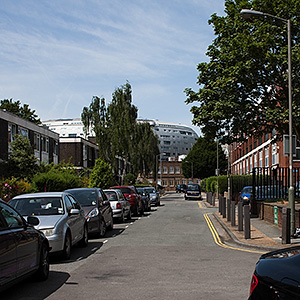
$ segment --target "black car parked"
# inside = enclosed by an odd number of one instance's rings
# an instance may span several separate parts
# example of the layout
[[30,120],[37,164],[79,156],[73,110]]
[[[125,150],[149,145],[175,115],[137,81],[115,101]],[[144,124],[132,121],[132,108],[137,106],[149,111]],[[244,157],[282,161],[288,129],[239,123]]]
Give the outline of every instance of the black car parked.
[[300,246],[273,251],[262,255],[257,264],[252,279],[251,283],[249,300],[267,300],[276,299],[295,300],[300,299]]
[[45,280],[48,278],[49,270],[49,244],[47,239],[44,234],[34,228],[33,225],[38,225],[39,219],[32,216],[27,218],[27,223],[25,220],[18,212],[9,205],[0,199],[0,292],[18,281],[35,273],[37,280]]
[[69,193],[75,197],[80,204],[83,209],[86,216],[88,227],[88,232],[91,236],[91,234],[95,234],[102,237],[105,236],[107,229],[113,230],[113,212],[110,203],[102,189],[98,188],[76,188],[65,190]]

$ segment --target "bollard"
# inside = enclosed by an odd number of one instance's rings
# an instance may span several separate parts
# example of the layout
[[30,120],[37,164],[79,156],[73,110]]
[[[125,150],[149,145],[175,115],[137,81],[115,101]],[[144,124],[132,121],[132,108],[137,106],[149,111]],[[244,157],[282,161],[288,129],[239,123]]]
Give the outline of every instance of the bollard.
[[251,234],[250,217],[250,209],[249,205],[244,205],[244,214],[245,230],[244,235],[245,239],[249,239],[251,238]]
[[227,199],[227,221],[231,221],[231,203],[230,199]]
[[213,193],[212,198],[212,205],[215,206],[215,193]]
[[243,205],[242,201],[239,201],[238,206],[238,231],[243,231]]
[[235,211],[235,201],[231,201],[231,226],[235,226],[236,225],[235,218],[236,220]]
[[287,207],[283,207],[282,210],[282,244],[290,244],[291,240],[290,229],[290,215],[291,209]]
[[222,196],[219,196],[219,212],[222,216]]
[[223,213],[222,211],[223,218],[226,218],[226,198],[224,197],[222,197],[222,207]]
[[211,200],[212,194],[213,193],[209,192],[207,194],[207,201],[210,205],[211,204]]

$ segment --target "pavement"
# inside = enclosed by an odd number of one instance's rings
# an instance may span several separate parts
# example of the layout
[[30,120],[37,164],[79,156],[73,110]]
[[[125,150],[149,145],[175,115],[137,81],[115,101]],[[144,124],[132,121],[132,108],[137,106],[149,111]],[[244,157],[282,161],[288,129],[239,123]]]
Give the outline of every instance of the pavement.
[[[259,218],[250,218],[251,229],[250,234],[250,239],[245,239],[245,231],[238,231],[238,226],[232,226],[231,221],[227,221],[227,218],[223,218],[223,217],[219,212],[214,210],[210,218],[215,226],[219,236],[225,244],[237,244],[243,247],[250,248],[258,249],[264,251],[270,251],[289,247],[294,246],[300,246],[300,238],[291,238],[291,244],[282,244],[282,229],[276,225],[266,221]],[[206,201],[206,195],[204,194],[203,200],[200,202],[208,208],[218,208],[218,201],[217,199],[214,207]],[[236,214],[236,220],[235,224],[238,224]]]

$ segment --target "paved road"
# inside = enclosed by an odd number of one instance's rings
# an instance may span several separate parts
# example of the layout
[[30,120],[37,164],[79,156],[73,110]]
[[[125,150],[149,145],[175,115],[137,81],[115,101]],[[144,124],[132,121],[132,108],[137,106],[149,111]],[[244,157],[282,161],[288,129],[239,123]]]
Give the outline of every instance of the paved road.
[[206,208],[196,201],[185,201],[181,194],[169,194],[163,198],[161,206],[152,210],[147,216],[122,224],[116,224],[114,230],[105,239],[91,239],[87,248],[75,248],[70,261],[64,262],[52,259],[50,276],[47,282],[35,282],[28,280],[0,295],[2,299],[26,300],[47,299],[51,300],[72,299],[107,299],[111,300],[120,299],[170,299],[174,300],[205,299],[247,299],[249,291],[249,285],[255,264],[260,254],[222,247],[216,244],[206,218],[216,208]]

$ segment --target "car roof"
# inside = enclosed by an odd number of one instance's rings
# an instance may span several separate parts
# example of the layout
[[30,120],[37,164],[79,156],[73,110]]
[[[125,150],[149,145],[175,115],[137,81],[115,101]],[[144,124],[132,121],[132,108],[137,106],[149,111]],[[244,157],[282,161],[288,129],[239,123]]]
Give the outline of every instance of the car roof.
[[12,198],[14,199],[25,198],[42,197],[60,197],[67,193],[65,192],[43,192],[39,193],[35,193],[25,194],[18,195]]
[[73,188],[71,189],[66,189],[65,192],[78,191],[91,190],[95,190],[99,188]]

